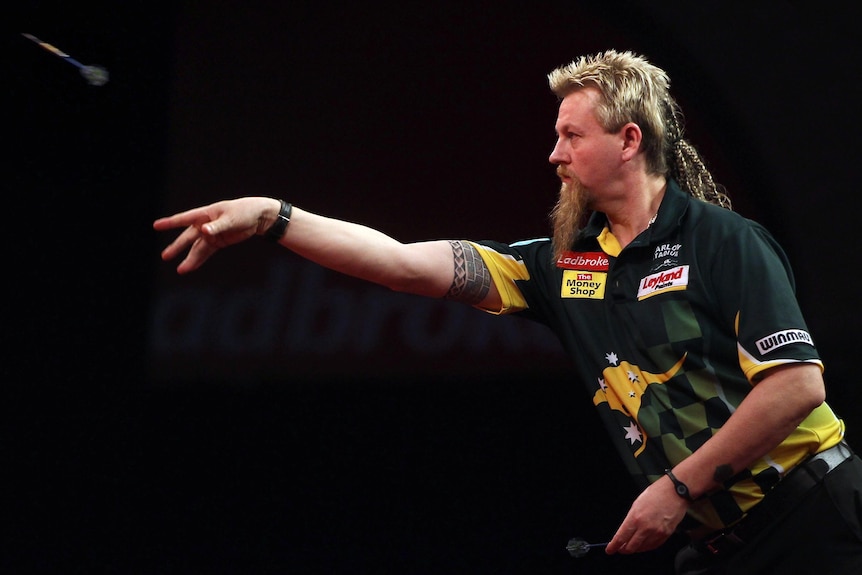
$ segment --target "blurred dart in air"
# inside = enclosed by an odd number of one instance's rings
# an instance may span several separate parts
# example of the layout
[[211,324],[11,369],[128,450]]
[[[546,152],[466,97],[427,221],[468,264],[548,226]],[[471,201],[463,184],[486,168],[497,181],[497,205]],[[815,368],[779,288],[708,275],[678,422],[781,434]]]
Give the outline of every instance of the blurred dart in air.
[[101,86],[107,83],[109,79],[109,73],[105,68],[93,65],[85,65],[65,53],[54,46],[43,41],[30,34],[22,33],[23,36],[37,44],[48,51],[63,59],[78,68],[81,74],[90,85],[97,86]]

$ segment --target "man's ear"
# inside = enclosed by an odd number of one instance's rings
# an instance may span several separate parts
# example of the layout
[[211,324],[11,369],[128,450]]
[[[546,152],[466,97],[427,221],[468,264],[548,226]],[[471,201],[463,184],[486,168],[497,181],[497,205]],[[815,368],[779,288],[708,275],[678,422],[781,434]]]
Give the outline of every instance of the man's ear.
[[622,146],[623,158],[625,161],[630,160],[636,155],[640,148],[642,141],[642,132],[639,126],[635,123],[629,122],[622,127],[620,131],[622,138],[623,148]]

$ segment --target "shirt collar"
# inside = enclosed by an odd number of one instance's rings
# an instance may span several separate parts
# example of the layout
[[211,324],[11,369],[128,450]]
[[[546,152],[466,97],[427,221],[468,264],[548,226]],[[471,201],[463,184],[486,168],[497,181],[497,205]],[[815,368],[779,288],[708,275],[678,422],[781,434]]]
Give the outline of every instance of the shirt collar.
[[[679,220],[686,211],[690,200],[692,199],[690,195],[682,191],[674,179],[668,178],[666,191],[658,211],[656,221],[629,244],[634,246],[648,244],[655,237],[661,237],[677,227]],[[602,212],[593,212],[590,216],[586,225],[581,232],[579,237],[583,239],[590,238],[597,238],[607,226],[607,216]]]

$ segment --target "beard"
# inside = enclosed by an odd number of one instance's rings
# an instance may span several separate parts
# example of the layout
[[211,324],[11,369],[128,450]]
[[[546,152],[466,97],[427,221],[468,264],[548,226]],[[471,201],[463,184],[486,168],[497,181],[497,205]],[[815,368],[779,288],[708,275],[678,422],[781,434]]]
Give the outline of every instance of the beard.
[[[570,249],[579,231],[588,208],[588,191],[577,178],[572,177],[571,183],[562,183],[557,202],[550,214],[553,231],[554,262],[558,262],[562,254]],[[563,175],[562,169],[558,166],[557,175]]]

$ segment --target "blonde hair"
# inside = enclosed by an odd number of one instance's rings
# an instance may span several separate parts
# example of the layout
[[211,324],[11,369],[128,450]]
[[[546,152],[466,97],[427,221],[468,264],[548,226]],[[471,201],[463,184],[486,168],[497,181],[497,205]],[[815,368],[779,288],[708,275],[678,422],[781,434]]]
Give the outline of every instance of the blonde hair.
[[670,79],[665,71],[648,62],[644,57],[627,51],[623,52],[609,50],[604,52],[579,58],[567,65],[560,67],[548,74],[550,89],[560,99],[586,86],[596,87],[601,94],[601,102],[596,110],[598,122],[609,132],[617,131],[628,122],[637,123],[643,135],[642,148],[649,172],[674,178],[684,190],[696,198],[731,209],[731,202],[721,186],[715,183],[700,154],[684,137],[684,119],[681,109],[670,94]]

